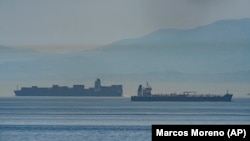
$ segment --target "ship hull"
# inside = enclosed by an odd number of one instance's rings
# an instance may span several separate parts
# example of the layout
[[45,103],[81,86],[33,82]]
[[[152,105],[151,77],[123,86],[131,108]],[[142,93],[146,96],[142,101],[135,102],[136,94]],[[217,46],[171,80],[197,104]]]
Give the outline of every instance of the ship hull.
[[72,92],[43,92],[39,91],[27,92],[15,91],[15,96],[67,96],[78,97],[76,96],[81,97],[85,97],[83,96],[88,97],[122,97],[122,93],[120,92],[85,92],[81,93],[75,92],[76,93]]
[[15,90],[14,92],[16,96],[78,96],[97,97],[121,97],[123,92],[123,90],[122,85],[121,85],[101,86],[101,82],[98,78],[95,82],[95,83],[94,87],[87,88],[86,89],[84,85],[73,85],[73,87],[62,86],[54,85],[51,87],[40,87],[36,86],[28,87],[23,87],[19,90]]
[[232,97],[232,95],[231,94],[227,94],[223,96],[204,97],[200,97],[184,96],[156,96],[158,95],[154,96],[133,96],[131,97],[131,101],[231,101]]

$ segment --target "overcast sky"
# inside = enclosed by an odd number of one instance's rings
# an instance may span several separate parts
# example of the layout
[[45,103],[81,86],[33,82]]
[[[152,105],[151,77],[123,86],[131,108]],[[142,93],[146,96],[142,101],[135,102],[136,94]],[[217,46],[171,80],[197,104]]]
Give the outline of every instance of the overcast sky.
[[128,38],[139,37],[158,29],[165,28],[192,28],[201,25],[205,25],[221,19],[233,19],[250,18],[250,0],[0,0],[0,45],[18,47],[35,48],[39,50],[52,50],[56,48],[61,48],[69,50],[90,48],[105,45],[121,39]]

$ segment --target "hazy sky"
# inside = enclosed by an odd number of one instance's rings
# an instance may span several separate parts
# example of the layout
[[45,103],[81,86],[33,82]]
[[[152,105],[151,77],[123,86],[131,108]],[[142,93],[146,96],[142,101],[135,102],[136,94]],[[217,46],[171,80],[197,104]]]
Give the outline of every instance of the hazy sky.
[[163,28],[190,28],[207,24],[222,19],[231,19],[250,18],[250,0],[0,0],[0,45],[20,47],[33,47],[40,50],[52,50],[56,48],[61,48],[69,50],[89,48],[108,44],[121,39],[128,38],[139,37],[158,29]]

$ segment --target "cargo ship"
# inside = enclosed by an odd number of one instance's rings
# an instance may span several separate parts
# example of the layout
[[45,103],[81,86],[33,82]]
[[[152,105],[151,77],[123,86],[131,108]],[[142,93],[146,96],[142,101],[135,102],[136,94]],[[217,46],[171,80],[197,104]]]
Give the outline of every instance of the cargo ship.
[[173,94],[151,94],[152,89],[150,85],[147,83],[146,87],[142,87],[142,85],[139,85],[137,93],[137,96],[131,96],[131,101],[231,101],[233,94],[229,94],[227,90],[227,93],[223,95],[211,94],[196,94],[196,92],[194,91],[186,91],[181,94],[171,93]]
[[18,96],[76,96],[103,97],[122,97],[123,90],[122,85],[118,85],[104,86],[101,85],[101,81],[98,77],[95,82],[94,87],[87,88],[86,89],[84,85],[73,85],[73,87],[62,86],[54,85],[51,87],[40,87],[36,86],[28,87],[22,87],[19,91],[18,88],[14,92],[17,97]]

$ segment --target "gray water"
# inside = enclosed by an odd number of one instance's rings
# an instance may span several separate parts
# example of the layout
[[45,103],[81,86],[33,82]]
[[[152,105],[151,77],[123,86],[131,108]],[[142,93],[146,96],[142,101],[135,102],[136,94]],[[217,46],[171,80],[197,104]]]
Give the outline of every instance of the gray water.
[[250,99],[235,99],[231,102],[131,102],[129,98],[105,98],[59,97],[14,97],[12,98],[0,98],[0,141],[77,141],[81,140],[92,141],[129,141],[133,140],[140,141],[151,141],[151,125],[154,124],[250,124]]

